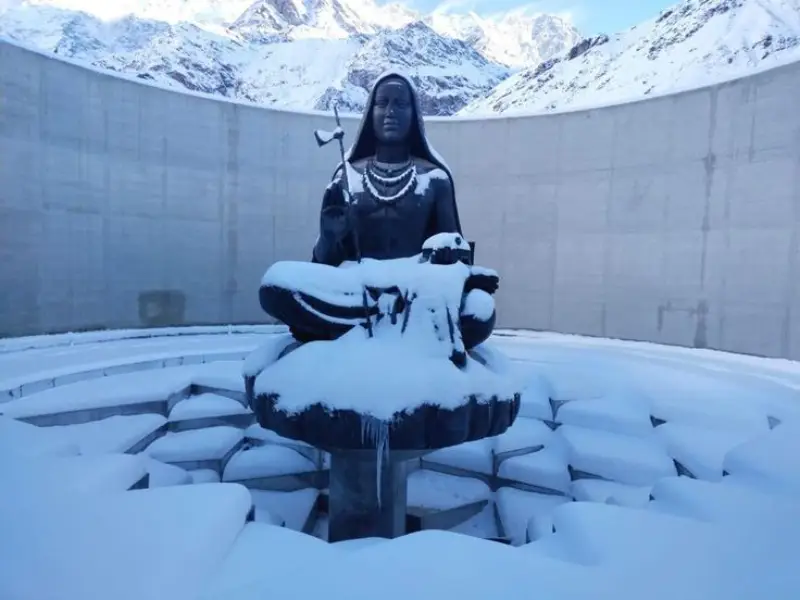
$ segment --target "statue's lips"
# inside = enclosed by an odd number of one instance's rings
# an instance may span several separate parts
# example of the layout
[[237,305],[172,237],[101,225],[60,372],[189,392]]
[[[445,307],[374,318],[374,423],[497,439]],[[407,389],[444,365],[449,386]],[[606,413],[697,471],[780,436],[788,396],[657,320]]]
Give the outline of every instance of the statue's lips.
[[385,121],[384,124],[384,129],[387,130],[395,130],[399,129],[399,123],[396,121]]

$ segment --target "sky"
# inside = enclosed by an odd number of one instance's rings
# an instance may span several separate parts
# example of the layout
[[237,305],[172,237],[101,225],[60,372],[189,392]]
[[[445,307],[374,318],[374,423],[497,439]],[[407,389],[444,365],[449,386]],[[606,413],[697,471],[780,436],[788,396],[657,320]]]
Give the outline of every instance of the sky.
[[582,34],[589,35],[600,33],[614,33],[628,28],[642,21],[655,16],[663,9],[678,2],[680,0],[541,0],[537,1],[525,0],[444,0],[401,0],[413,8],[426,11],[430,11],[442,5],[446,6],[454,12],[466,12],[471,10],[484,15],[521,7],[528,6],[534,11],[568,15]]

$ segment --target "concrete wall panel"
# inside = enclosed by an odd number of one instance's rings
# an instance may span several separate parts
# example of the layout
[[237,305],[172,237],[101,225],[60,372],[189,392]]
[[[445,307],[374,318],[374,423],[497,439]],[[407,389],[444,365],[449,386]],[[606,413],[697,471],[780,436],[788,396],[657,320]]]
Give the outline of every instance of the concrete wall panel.
[[[800,224],[800,112],[796,107],[800,63],[713,87],[611,107],[561,114],[480,120],[430,119],[427,133],[455,173],[460,212],[468,237],[477,241],[479,263],[498,268],[503,279],[497,301],[501,326],[543,329],[800,358]],[[0,334],[12,335],[95,327],[121,327],[157,324],[251,322],[263,319],[256,297],[260,275],[275,260],[308,258],[315,238],[322,192],[338,159],[335,147],[317,148],[311,131],[332,125],[329,116],[282,112],[170,91],[87,69],[0,42]],[[358,121],[345,118],[345,131],[352,137]]]

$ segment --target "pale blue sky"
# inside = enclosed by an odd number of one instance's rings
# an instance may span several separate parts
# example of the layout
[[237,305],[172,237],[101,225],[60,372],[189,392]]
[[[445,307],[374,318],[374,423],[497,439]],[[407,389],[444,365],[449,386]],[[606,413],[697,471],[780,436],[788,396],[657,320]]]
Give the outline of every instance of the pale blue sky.
[[[459,12],[473,10],[480,14],[488,14],[522,6],[530,6],[533,10],[556,13],[570,13],[574,23],[583,34],[610,33],[618,32],[656,15],[663,9],[678,2],[678,0],[543,0],[539,1],[523,0],[444,0],[448,4],[452,4],[454,12]],[[414,8],[429,11],[442,4],[442,0],[400,0]]]

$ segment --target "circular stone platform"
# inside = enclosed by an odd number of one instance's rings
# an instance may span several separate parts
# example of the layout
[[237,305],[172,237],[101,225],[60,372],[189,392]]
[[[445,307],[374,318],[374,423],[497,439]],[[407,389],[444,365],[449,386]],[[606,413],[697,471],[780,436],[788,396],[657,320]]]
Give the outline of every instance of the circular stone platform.
[[[431,405],[423,405],[410,412],[399,414],[389,421],[386,444],[390,448],[405,451],[430,451],[495,436],[505,432],[514,421],[520,409],[521,398],[519,394],[508,400],[493,398],[483,402],[474,397],[455,409],[446,409]],[[367,439],[363,434],[364,416],[352,410],[331,410],[323,404],[314,404],[296,414],[290,414],[277,408],[278,398],[274,395],[259,395],[254,398],[253,408],[259,424],[285,438],[304,441],[310,445],[330,451],[337,450],[376,450],[375,440]]]
[[[769,596],[770,574],[793,550],[800,535],[800,475],[794,464],[800,446],[800,364],[719,353],[526,332],[501,332],[493,340],[505,354],[530,370],[516,423],[502,435],[438,450],[414,461],[407,481],[409,530],[442,529],[511,544],[522,559],[504,560],[504,580],[528,586],[533,576],[542,590],[603,594],[605,570],[632,589],[650,577],[640,571],[658,563],[672,574],[663,593],[689,597],[697,566],[726,578],[713,583],[723,592],[756,580]],[[389,542],[361,540],[356,544],[321,544],[327,533],[328,454],[260,428],[242,404],[241,359],[279,327],[247,327],[85,334],[0,341],[0,483],[8,492],[0,502],[0,527],[14,541],[16,570],[0,582],[0,597],[15,597],[14,589],[28,589],[31,597],[82,595],[150,600],[148,589],[175,590],[174,598],[190,598],[198,567],[213,580],[203,588],[212,596],[236,599],[236,589],[259,581],[265,592],[275,591],[282,573],[292,578],[288,565],[315,558],[334,566],[336,557],[360,548],[372,574],[380,574]],[[495,555],[496,543],[477,539],[474,546],[433,531],[392,553],[394,567],[458,553],[478,562]],[[148,565],[171,564],[159,584],[143,588],[138,568],[112,560],[119,545]],[[35,577],[44,551],[72,557],[68,566],[48,578]],[[497,591],[497,582],[464,572],[461,561],[456,568],[474,590]],[[584,569],[589,547],[573,547],[576,538],[559,532],[577,529],[591,548],[593,562],[603,568]],[[346,584],[356,598],[360,579],[351,573],[349,581],[323,577],[327,589]],[[280,556],[269,577],[258,579],[261,556]],[[314,578],[294,578],[293,591],[313,594]],[[614,571],[614,564],[643,565],[635,577]],[[77,544],[74,529],[80,527],[87,544]],[[223,481],[247,486],[193,485]],[[440,577],[456,577],[443,562]],[[558,574],[546,557],[559,557]],[[99,569],[111,575],[100,579],[91,575]]]

